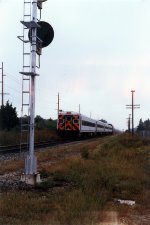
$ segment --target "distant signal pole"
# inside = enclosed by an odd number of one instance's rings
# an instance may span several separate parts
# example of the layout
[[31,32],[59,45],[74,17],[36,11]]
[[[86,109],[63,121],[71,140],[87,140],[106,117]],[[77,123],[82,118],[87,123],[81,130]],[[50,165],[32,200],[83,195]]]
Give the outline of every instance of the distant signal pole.
[[134,134],[134,109],[136,108],[140,108],[140,104],[134,104],[134,96],[135,90],[131,90],[132,96],[132,104],[130,105],[126,105],[127,110],[128,109],[132,109],[132,137]]

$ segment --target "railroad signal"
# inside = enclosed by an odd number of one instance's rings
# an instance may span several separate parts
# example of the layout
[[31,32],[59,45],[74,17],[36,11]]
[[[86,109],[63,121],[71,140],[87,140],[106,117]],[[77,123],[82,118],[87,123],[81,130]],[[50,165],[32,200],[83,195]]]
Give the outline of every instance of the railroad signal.
[[[25,66],[23,65],[23,72],[19,72],[24,76],[26,76],[30,77],[30,83],[31,81],[29,96],[30,94],[30,100],[29,107],[30,117],[29,115],[30,120],[29,129],[30,129],[29,142],[29,153],[26,158],[25,163],[25,174],[22,175],[21,180],[27,183],[34,184],[38,182],[40,182],[40,176],[37,172],[37,161],[36,157],[34,153],[34,137],[35,119],[34,121],[35,115],[35,81],[36,77],[38,74],[36,72],[36,68],[40,68],[36,64],[36,54],[41,55],[41,51],[43,47],[47,47],[52,41],[54,37],[54,33],[53,29],[49,23],[43,21],[39,21],[37,18],[37,9],[41,10],[40,11],[40,17],[41,19],[41,14],[42,4],[47,0],[37,0],[27,1],[28,0],[24,1],[24,7],[25,9],[25,5],[30,4],[29,8],[32,7],[32,14],[31,12],[27,14],[26,14],[24,9],[24,19],[25,21],[21,21],[21,22],[27,30],[28,28],[29,30],[28,35],[29,41],[25,40],[24,37],[24,33],[23,36],[18,36],[19,39],[25,43],[29,43],[31,48],[30,54],[27,54],[28,55],[30,56],[31,60],[30,59],[29,71],[24,71]],[[27,16],[30,16],[30,21],[26,21]],[[23,52],[24,56],[26,53]]]
[[[36,44],[37,42],[36,47],[36,53],[39,55],[43,54],[42,53],[42,48],[46,47],[53,41],[54,35],[54,31],[51,25],[48,23],[44,21],[41,21],[36,23],[40,26],[37,26],[37,35]],[[32,42],[32,29],[30,29],[28,35],[28,39],[29,37],[30,42]]]

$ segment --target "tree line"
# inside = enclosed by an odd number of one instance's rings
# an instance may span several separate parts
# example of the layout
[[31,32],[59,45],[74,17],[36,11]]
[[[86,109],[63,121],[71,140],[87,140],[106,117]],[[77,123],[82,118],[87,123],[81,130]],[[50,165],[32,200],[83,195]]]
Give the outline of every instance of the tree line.
[[[17,114],[16,107],[13,107],[12,104],[7,101],[6,104],[1,106],[0,109],[0,130],[5,130],[9,131],[15,128],[20,127],[21,121],[21,117],[20,119]],[[56,126],[57,120],[47,119],[42,118],[39,114],[35,118],[35,123],[36,129],[50,129],[55,130],[56,128]],[[150,120],[148,119],[143,122],[141,118],[137,127],[137,131],[150,130]],[[21,122],[24,124],[28,124],[29,118],[28,116],[24,116],[26,117],[22,118],[23,121]]]
[[[9,131],[13,129],[17,129],[19,127],[20,129],[21,122],[21,118],[19,118],[17,114],[16,107],[13,107],[11,102],[10,104],[8,100],[6,103],[6,104],[1,106],[0,109],[0,130],[4,130]],[[56,128],[56,124],[57,120],[47,119],[42,118],[41,116],[37,115],[35,118],[35,124],[37,129],[46,129],[44,128],[55,130]],[[24,124],[28,124],[29,118],[29,116],[24,116],[22,119],[22,123]]]
[[148,119],[143,122],[142,119],[140,119],[139,124],[137,127],[137,131],[150,130],[150,120]]

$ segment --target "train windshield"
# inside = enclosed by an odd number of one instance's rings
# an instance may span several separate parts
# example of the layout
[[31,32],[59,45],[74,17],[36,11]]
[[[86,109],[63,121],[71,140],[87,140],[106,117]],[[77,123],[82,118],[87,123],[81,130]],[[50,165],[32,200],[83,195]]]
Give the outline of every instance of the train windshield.
[[69,121],[71,121],[72,117],[70,116],[66,116],[66,120]]

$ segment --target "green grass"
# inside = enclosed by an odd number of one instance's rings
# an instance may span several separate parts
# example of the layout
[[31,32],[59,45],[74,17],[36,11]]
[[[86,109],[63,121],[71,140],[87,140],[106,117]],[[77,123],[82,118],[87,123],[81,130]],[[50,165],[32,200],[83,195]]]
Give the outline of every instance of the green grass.
[[149,186],[150,154],[150,148],[146,141],[139,138],[124,134],[119,136],[106,138],[104,143],[98,142],[80,147],[81,157],[72,157],[69,159],[64,159],[53,165],[46,165],[41,168],[41,173],[45,181],[39,185],[36,186],[34,191],[22,191],[14,193],[4,193],[0,200],[0,211],[2,212],[3,224],[9,224],[22,225],[26,224],[47,225],[85,225],[96,224],[97,221],[101,219],[101,211],[108,206],[111,201],[115,198],[134,200],[143,207],[150,207],[149,201],[148,200],[150,196]]

